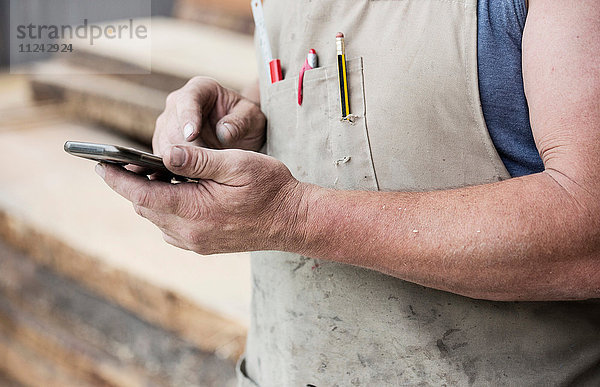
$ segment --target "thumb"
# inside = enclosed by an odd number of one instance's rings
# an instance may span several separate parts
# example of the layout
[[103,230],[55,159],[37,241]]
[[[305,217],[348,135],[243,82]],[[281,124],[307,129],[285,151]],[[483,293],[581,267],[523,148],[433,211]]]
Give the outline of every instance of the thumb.
[[251,137],[260,133],[265,124],[264,120],[264,116],[258,106],[250,101],[242,99],[230,110],[228,114],[219,121],[216,126],[216,134],[219,141],[224,145],[233,145],[247,137]]
[[213,180],[219,183],[227,183],[236,178],[240,170],[239,166],[242,159],[240,153],[244,153],[243,151],[233,150],[216,150],[192,146],[185,146],[181,145],[169,148],[163,159],[164,164],[169,170],[178,175],[190,178],[209,180]]

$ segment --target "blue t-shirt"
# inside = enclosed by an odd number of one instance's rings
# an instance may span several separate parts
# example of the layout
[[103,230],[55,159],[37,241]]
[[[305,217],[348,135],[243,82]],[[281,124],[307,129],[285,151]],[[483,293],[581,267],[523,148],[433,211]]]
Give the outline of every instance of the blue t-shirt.
[[524,92],[521,61],[522,35],[527,13],[525,0],[478,0],[478,62],[480,97],[485,120],[492,140],[503,162],[510,174],[514,177],[540,172],[545,169],[535,145],[529,120],[529,111]]

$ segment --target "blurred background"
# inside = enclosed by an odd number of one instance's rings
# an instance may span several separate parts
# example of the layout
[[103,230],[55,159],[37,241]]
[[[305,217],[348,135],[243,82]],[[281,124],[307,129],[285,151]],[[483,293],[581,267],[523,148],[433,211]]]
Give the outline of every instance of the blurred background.
[[[149,0],[96,2],[94,8],[77,0],[12,0],[0,0],[0,386],[235,386],[235,363],[243,351],[249,318],[250,286],[248,253],[205,257],[179,250],[163,242],[160,231],[134,213],[130,204],[108,189],[94,171],[94,163],[67,155],[63,150],[64,141],[73,140],[118,144],[149,150],[156,117],[163,111],[166,96],[196,74],[216,78],[225,86],[239,90],[257,77],[250,2],[246,0],[151,0],[151,9],[143,10],[139,4]],[[58,17],[76,25],[85,18],[94,23],[105,23],[132,18],[151,26],[151,73],[139,74],[139,53],[120,40],[93,50],[77,49],[71,54],[47,54],[10,61],[11,21],[26,24],[31,17],[53,24]]]

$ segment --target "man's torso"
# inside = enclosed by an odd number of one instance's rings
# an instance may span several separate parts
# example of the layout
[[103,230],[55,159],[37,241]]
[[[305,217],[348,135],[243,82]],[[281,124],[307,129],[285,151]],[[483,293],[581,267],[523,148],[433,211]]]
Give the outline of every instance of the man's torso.
[[[270,85],[261,66],[261,103],[268,120],[268,152],[285,163],[297,179],[337,189],[386,190],[420,190],[443,189],[498,181],[510,177],[487,130],[479,96],[477,61],[477,1],[395,0],[348,1],[270,0],[264,4],[274,54],[283,63],[286,80]],[[242,383],[256,383],[262,386],[300,385],[505,384],[531,385],[567,381],[595,365],[600,357],[599,307],[593,302],[565,303],[499,303],[475,300],[426,288],[364,269],[278,252],[261,252],[252,257],[253,292],[252,317]],[[345,32],[352,121],[341,120],[336,62],[335,37],[337,31]],[[297,106],[297,75],[310,48],[316,48],[321,67],[305,73],[303,106]],[[401,208],[383,209],[401,213]]]

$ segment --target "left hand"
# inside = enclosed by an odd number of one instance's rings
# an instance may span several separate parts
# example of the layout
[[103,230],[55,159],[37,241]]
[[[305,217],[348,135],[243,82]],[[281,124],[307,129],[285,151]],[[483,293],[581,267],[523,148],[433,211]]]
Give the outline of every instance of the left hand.
[[299,209],[305,189],[291,174],[284,164],[274,158],[257,153],[239,150],[216,150],[184,145],[169,148],[164,157],[164,164],[175,174],[201,180],[197,183],[172,184],[140,176],[116,166],[100,164],[97,169],[98,173],[112,189],[133,203],[135,211],[152,222],[162,230],[165,241],[175,246],[205,255],[219,253],[283,249],[282,243],[293,233],[299,219]]

